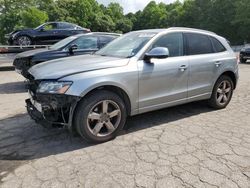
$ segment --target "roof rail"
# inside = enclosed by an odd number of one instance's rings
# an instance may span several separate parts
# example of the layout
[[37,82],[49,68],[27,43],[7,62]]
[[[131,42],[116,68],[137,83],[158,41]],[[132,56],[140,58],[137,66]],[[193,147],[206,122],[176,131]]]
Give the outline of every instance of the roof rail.
[[123,34],[117,33],[103,32],[92,32],[89,34],[93,33],[91,34],[99,34],[108,35],[112,35],[121,36]]
[[201,29],[192,28],[184,27],[171,27],[167,29],[172,30],[180,30],[193,31],[202,32],[209,33],[214,35],[218,35],[217,34],[211,31],[209,31]]

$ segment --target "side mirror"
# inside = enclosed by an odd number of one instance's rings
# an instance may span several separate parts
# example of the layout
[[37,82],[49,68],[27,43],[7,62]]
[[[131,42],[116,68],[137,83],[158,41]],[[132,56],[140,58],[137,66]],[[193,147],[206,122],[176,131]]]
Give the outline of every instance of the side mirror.
[[149,63],[151,58],[162,59],[169,57],[169,52],[168,48],[162,47],[158,47],[151,49],[147,54],[146,52],[144,59],[145,61],[149,61]]
[[78,47],[76,44],[71,44],[73,45],[70,45],[69,49],[68,47],[69,53],[73,54],[76,49],[77,51]]

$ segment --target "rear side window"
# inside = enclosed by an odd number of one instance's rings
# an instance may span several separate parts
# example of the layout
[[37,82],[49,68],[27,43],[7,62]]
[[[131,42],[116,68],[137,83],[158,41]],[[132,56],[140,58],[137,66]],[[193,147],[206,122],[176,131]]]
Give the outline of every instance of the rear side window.
[[109,36],[102,36],[100,37],[99,38],[99,44],[100,48],[104,47],[105,45],[115,39],[117,37]]
[[97,37],[93,37],[89,36],[88,37],[84,36],[85,37],[80,37],[73,42],[75,44],[78,46],[78,49],[97,49]]
[[59,29],[74,29],[75,26],[73,24],[67,23],[58,23],[59,27]]
[[188,55],[192,55],[207,54],[215,52],[213,50],[212,44],[208,36],[200,34],[192,33],[187,33],[185,34],[187,41],[187,51]]
[[211,39],[214,49],[215,53],[222,52],[226,51],[226,48],[220,43],[222,42],[219,42],[216,38],[212,37],[209,38]]

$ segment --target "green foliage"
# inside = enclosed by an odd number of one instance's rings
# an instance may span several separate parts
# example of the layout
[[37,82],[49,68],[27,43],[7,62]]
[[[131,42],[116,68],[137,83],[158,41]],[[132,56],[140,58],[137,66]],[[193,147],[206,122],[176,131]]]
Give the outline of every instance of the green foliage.
[[110,32],[114,31],[115,27],[115,24],[112,19],[109,15],[105,15],[101,12],[100,12],[96,14],[95,14],[92,19],[92,20],[91,24],[92,23],[90,28],[91,28],[92,31],[109,32]]
[[0,43],[4,41],[4,35],[12,31],[17,28],[31,27],[35,27],[46,21],[65,21],[72,22],[81,26],[89,28],[93,31],[101,31],[126,33],[132,30],[158,28],[166,28],[176,26],[181,26],[199,28],[213,31],[227,38],[233,44],[241,43],[250,41],[250,7],[249,0],[192,0],[176,1],[170,4],[158,3],[152,1],[141,11],[124,15],[122,7],[117,3],[110,3],[106,8],[103,4],[98,4],[96,0],[0,0]]
[[22,25],[24,25],[31,28],[38,27],[36,26],[40,25],[48,20],[48,16],[46,12],[42,11],[41,11],[35,7],[29,7],[28,9],[21,12],[21,17]]
[[241,33],[241,42],[249,42],[250,40],[250,5],[249,0],[239,0],[239,1],[236,5],[236,12],[234,22],[237,26],[238,30],[236,31],[239,33]]

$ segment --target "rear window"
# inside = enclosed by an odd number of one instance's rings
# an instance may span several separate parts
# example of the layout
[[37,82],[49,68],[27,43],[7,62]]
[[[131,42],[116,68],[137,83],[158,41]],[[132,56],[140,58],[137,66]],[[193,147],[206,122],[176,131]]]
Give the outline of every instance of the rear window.
[[222,45],[220,41],[219,41],[215,38],[214,37],[210,37],[213,44],[214,50],[216,53],[221,52],[227,51],[226,50],[226,48]]
[[208,36],[200,34],[192,33],[186,33],[185,35],[187,39],[187,49],[188,55],[192,55],[207,54],[215,52],[213,50],[212,44]]
[[112,36],[100,36],[99,39],[99,44],[100,48],[104,47],[106,44],[110,42],[116,38],[118,37]]
[[60,29],[74,29],[76,26],[72,24],[68,23],[58,23],[59,30]]

